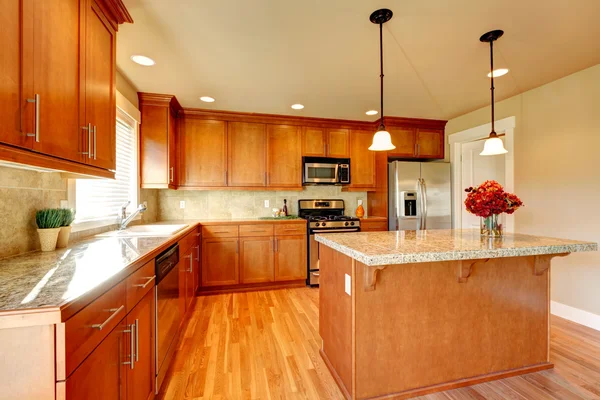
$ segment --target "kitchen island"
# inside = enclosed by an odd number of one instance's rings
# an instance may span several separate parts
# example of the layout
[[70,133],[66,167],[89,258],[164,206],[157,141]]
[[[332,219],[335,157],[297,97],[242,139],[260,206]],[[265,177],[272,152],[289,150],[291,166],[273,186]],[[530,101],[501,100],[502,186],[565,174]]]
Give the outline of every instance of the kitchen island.
[[433,230],[428,231],[371,232],[319,235],[321,276],[320,287],[319,331],[323,342],[321,354],[347,399],[401,399],[526,373],[552,368],[549,355],[550,275],[551,258],[581,251],[597,251],[597,243],[592,243],[508,233],[501,239],[482,239],[476,230]]

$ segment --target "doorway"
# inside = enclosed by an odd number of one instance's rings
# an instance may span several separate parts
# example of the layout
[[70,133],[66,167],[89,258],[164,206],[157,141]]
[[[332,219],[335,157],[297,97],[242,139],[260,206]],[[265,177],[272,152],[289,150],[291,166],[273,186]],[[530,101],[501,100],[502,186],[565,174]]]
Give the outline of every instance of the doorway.
[[[486,180],[496,180],[509,192],[514,192],[514,148],[513,143],[514,137],[515,117],[510,117],[496,122],[496,132],[505,135],[501,137],[508,152],[507,154],[495,156],[480,156],[479,154],[483,149],[484,143],[491,129],[491,124],[487,124],[456,133],[449,136],[453,185],[453,228],[458,229],[479,228],[479,218],[467,212],[464,206],[464,201],[466,197],[465,188],[478,185]],[[502,214],[503,222],[506,232],[514,232],[514,216]]]

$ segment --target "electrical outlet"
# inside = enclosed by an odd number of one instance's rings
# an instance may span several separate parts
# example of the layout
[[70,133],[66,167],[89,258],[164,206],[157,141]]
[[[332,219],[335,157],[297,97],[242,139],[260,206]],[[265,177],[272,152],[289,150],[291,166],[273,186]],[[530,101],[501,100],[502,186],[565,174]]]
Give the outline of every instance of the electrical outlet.
[[144,201],[143,204],[147,209],[148,204],[147,206],[147,201]]
[[360,200],[360,198],[357,202],[357,206],[361,206],[363,204],[363,200]]
[[186,201],[182,200],[180,202],[180,209],[185,209],[185,202]]
[[345,274],[345,291],[347,294],[351,296],[351,276],[347,274]]
[[264,206],[265,208],[269,208],[270,206],[270,201],[268,200],[264,200]]
[[64,209],[68,208],[68,201],[66,200],[60,200],[59,206]]

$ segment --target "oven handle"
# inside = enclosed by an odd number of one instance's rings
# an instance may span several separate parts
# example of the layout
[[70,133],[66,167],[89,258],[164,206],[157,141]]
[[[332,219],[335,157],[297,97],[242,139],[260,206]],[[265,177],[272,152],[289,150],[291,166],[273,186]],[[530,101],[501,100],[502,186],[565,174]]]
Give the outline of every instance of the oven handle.
[[345,233],[351,232],[355,232],[359,231],[359,228],[356,228],[352,229],[341,229],[321,230],[313,230],[312,229],[311,234],[320,233],[342,233],[347,232]]

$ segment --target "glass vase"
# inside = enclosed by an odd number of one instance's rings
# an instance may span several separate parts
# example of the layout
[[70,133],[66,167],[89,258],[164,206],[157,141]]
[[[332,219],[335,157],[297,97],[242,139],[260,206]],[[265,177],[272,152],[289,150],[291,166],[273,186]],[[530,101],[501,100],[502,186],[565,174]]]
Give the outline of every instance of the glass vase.
[[485,218],[482,217],[480,220],[480,230],[481,236],[494,238],[498,237],[502,237],[503,233],[503,226],[500,220],[500,214],[496,214]]

